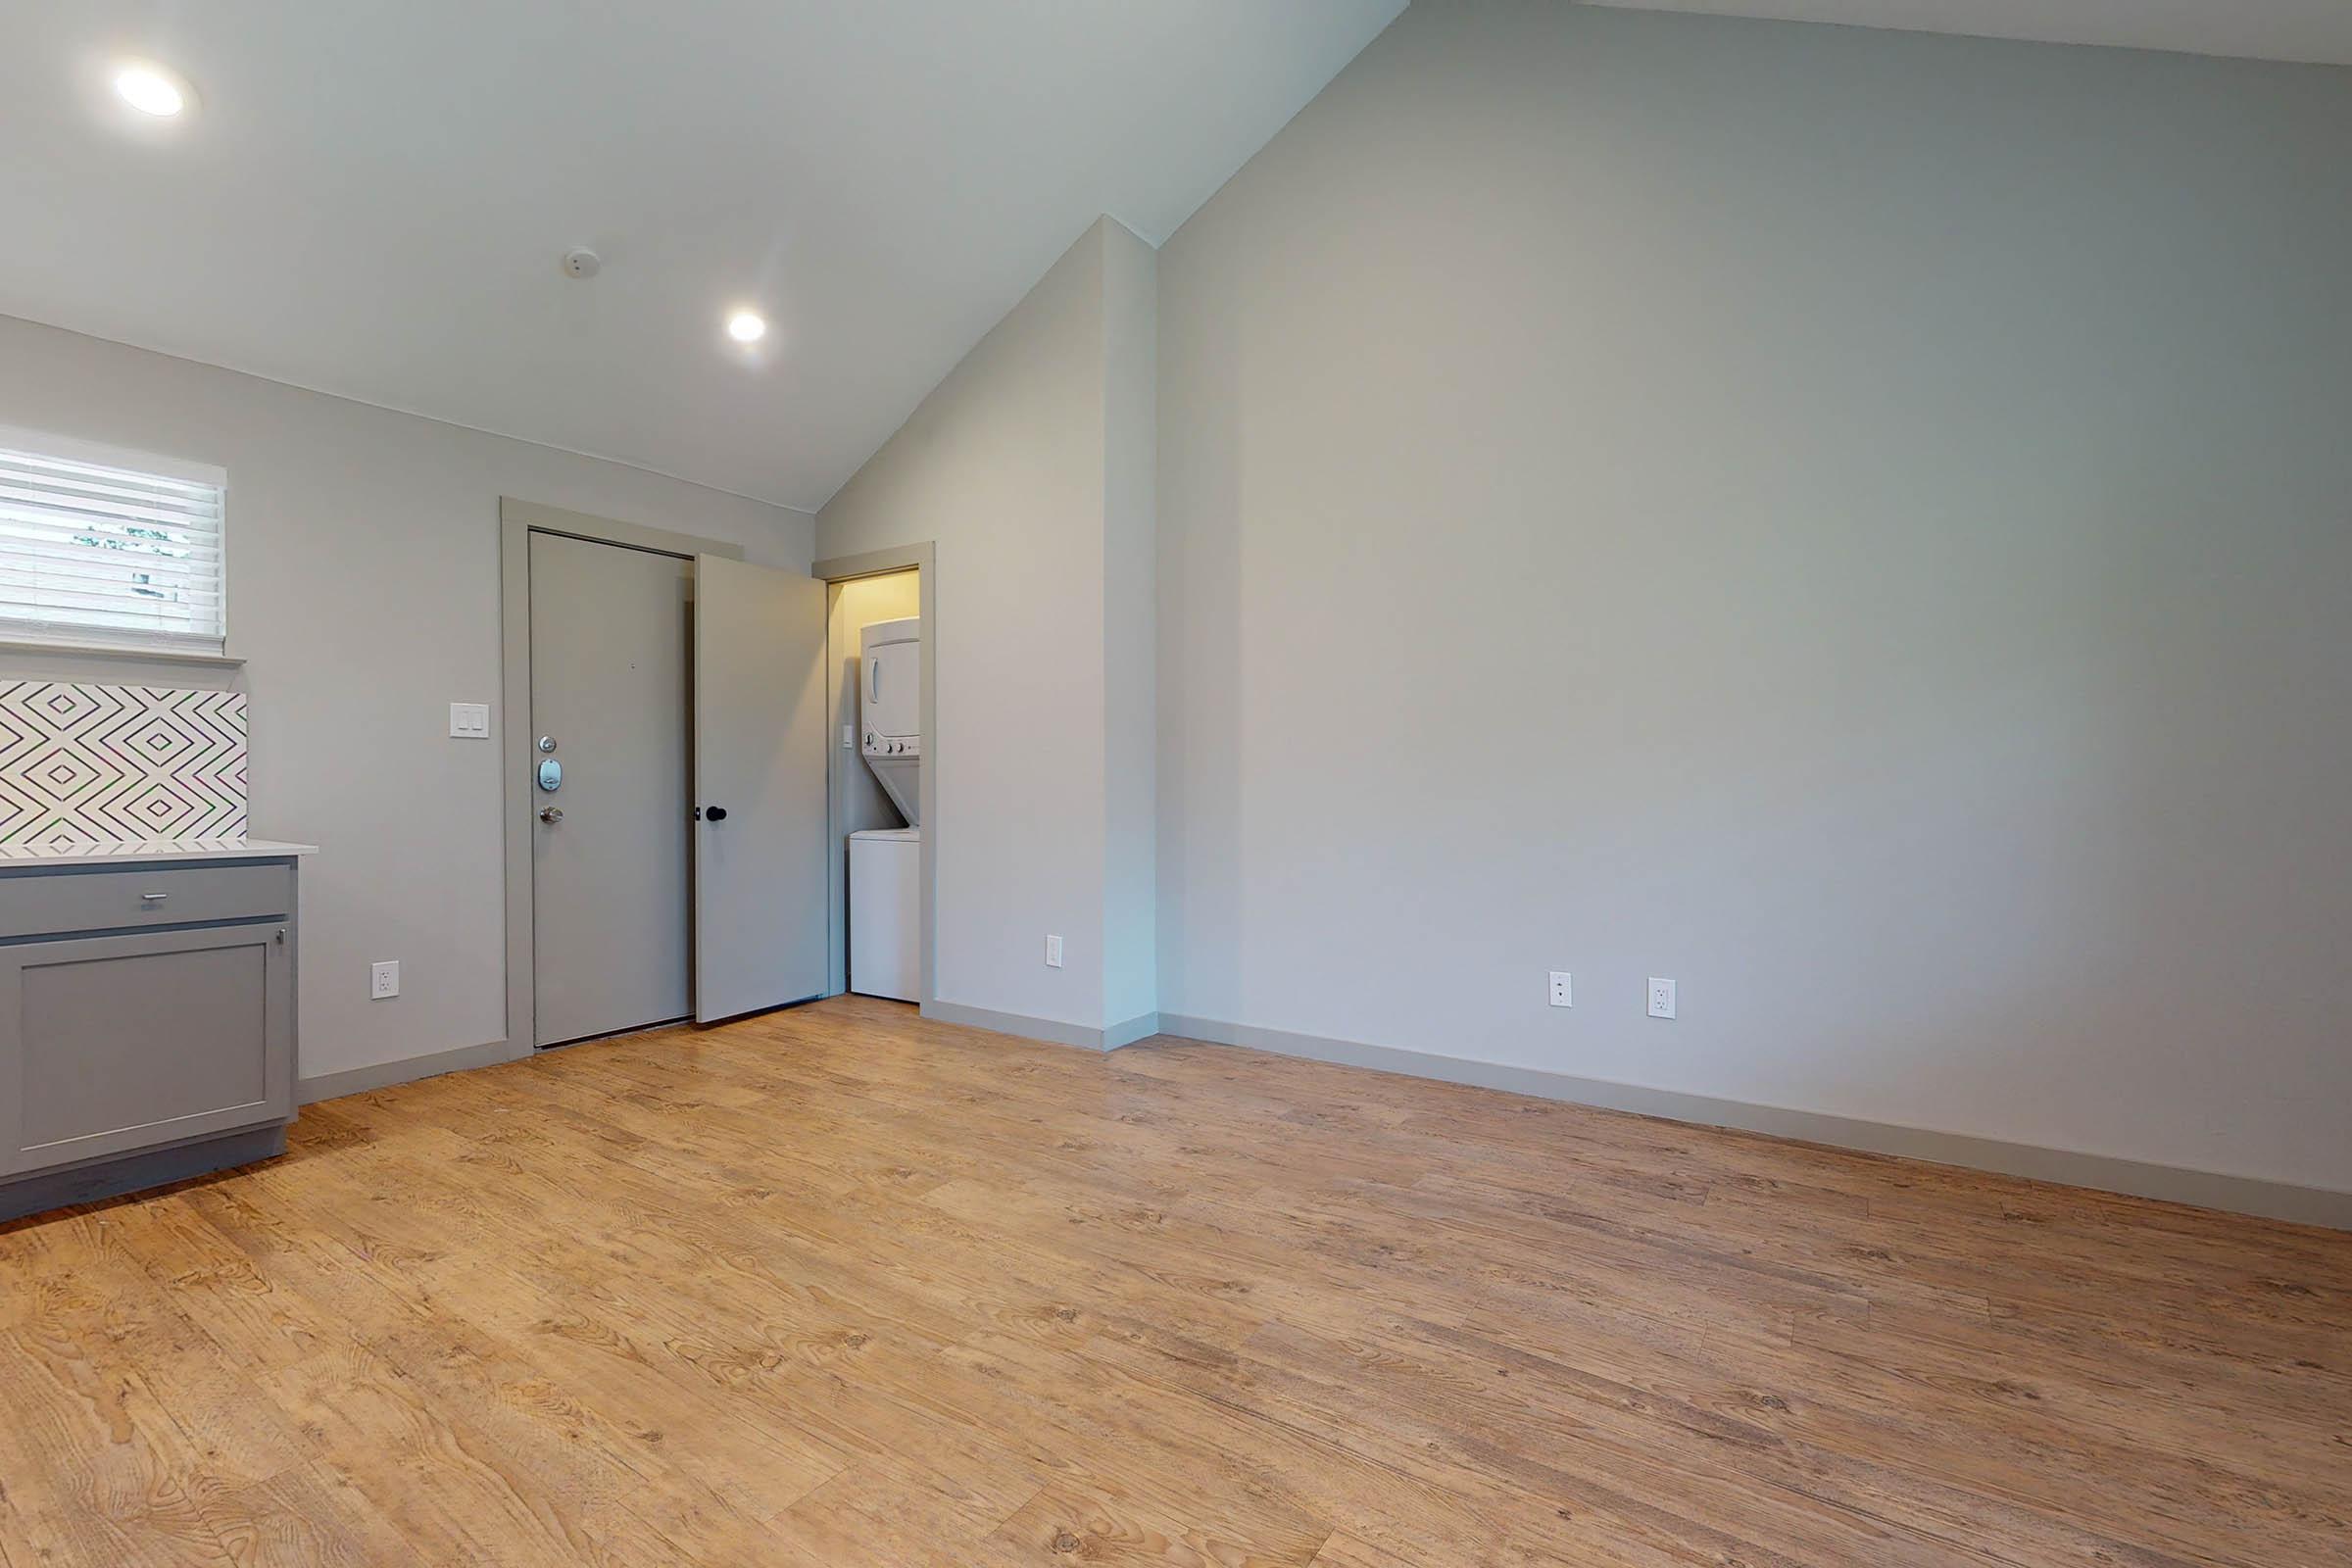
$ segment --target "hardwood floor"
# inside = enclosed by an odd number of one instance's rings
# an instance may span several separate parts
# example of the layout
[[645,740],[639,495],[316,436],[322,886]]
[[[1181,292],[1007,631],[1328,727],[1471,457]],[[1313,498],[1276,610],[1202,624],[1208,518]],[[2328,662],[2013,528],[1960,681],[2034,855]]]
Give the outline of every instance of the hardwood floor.
[[711,1031],[652,1034],[313,1106],[284,1160],[151,1197],[0,1228],[0,1560],[10,1568],[165,1564],[1283,1565],[1435,1568],[1473,1564],[2352,1564],[2352,1237],[1197,1045],[1163,1042],[1106,1056],[916,1020],[909,1009],[849,998]]

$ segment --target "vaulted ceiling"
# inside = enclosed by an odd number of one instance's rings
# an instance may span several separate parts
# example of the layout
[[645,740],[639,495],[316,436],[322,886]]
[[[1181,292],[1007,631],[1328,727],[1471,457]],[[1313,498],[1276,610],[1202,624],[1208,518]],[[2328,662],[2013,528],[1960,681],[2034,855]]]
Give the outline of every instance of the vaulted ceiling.
[[2082,44],[2107,45],[2305,63],[2352,64],[2352,0],[1587,0],[1594,4]]
[[[374,403],[622,461],[804,510],[826,500],[1095,217],[1107,211],[1155,243],[1178,225],[1402,9],[1403,0],[416,0],[373,5],[286,0],[77,0],[0,9],[0,311]],[[1601,0],[1646,7],[2352,63],[2352,0]],[[194,110],[171,122],[143,121],[110,90],[122,61],[161,61],[193,86]],[[771,322],[756,345],[733,344],[722,322],[746,307]],[[574,246],[599,254],[598,276],[567,278],[560,261]]]
[[[819,506],[1099,214],[1109,213],[1154,242],[1174,228],[1402,9],[1402,0],[679,0],[630,4],[555,1],[76,0],[0,9],[0,311],[444,419],[623,461],[793,507]],[[110,90],[122,59],[155,59],[187,78],[198,103],[174,122],[143,121]],[[739,306],[763,312],[772,329],[750,349],[727,340],[721,323]],[[583,245],[602,258],[594,279],[565,277],[560,258]]]

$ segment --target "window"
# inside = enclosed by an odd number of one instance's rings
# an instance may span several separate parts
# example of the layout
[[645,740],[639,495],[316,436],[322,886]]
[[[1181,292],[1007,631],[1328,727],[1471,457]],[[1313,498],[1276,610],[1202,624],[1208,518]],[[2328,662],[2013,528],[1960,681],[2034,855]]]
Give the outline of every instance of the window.
[[225,474],[218,469],[0,428],[0,639],[83,647],[220,654],[225,637],[223,531]]

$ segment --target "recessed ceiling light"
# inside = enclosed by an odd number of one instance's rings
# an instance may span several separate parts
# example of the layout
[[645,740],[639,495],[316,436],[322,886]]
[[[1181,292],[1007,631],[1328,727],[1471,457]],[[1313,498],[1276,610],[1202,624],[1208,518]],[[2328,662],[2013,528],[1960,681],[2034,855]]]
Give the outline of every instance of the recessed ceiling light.
[[191,93],[183,79],[161,67],[144,63],[124,65],[114,77],[114,88],[119,96],[136,110],[156,118],[171,118],[180,115],[187,106]]
[[727,334],[738,343],[749,344],[760,340],[766,332],[766,322],[758,313],[748,310],[738,310],[729,317],[726,325]]

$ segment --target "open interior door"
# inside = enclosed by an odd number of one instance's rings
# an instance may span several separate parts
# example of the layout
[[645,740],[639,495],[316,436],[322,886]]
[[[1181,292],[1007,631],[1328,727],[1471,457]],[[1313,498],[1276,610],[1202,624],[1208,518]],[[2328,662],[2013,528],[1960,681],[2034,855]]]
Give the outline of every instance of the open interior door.
[[826,988],[828,967],[826,860],[827,798],[823,670],[826,641],[824,586],[812,578],[710,556],[698,557],[695,615],[695,1017],[706,1023],[819,996]]

